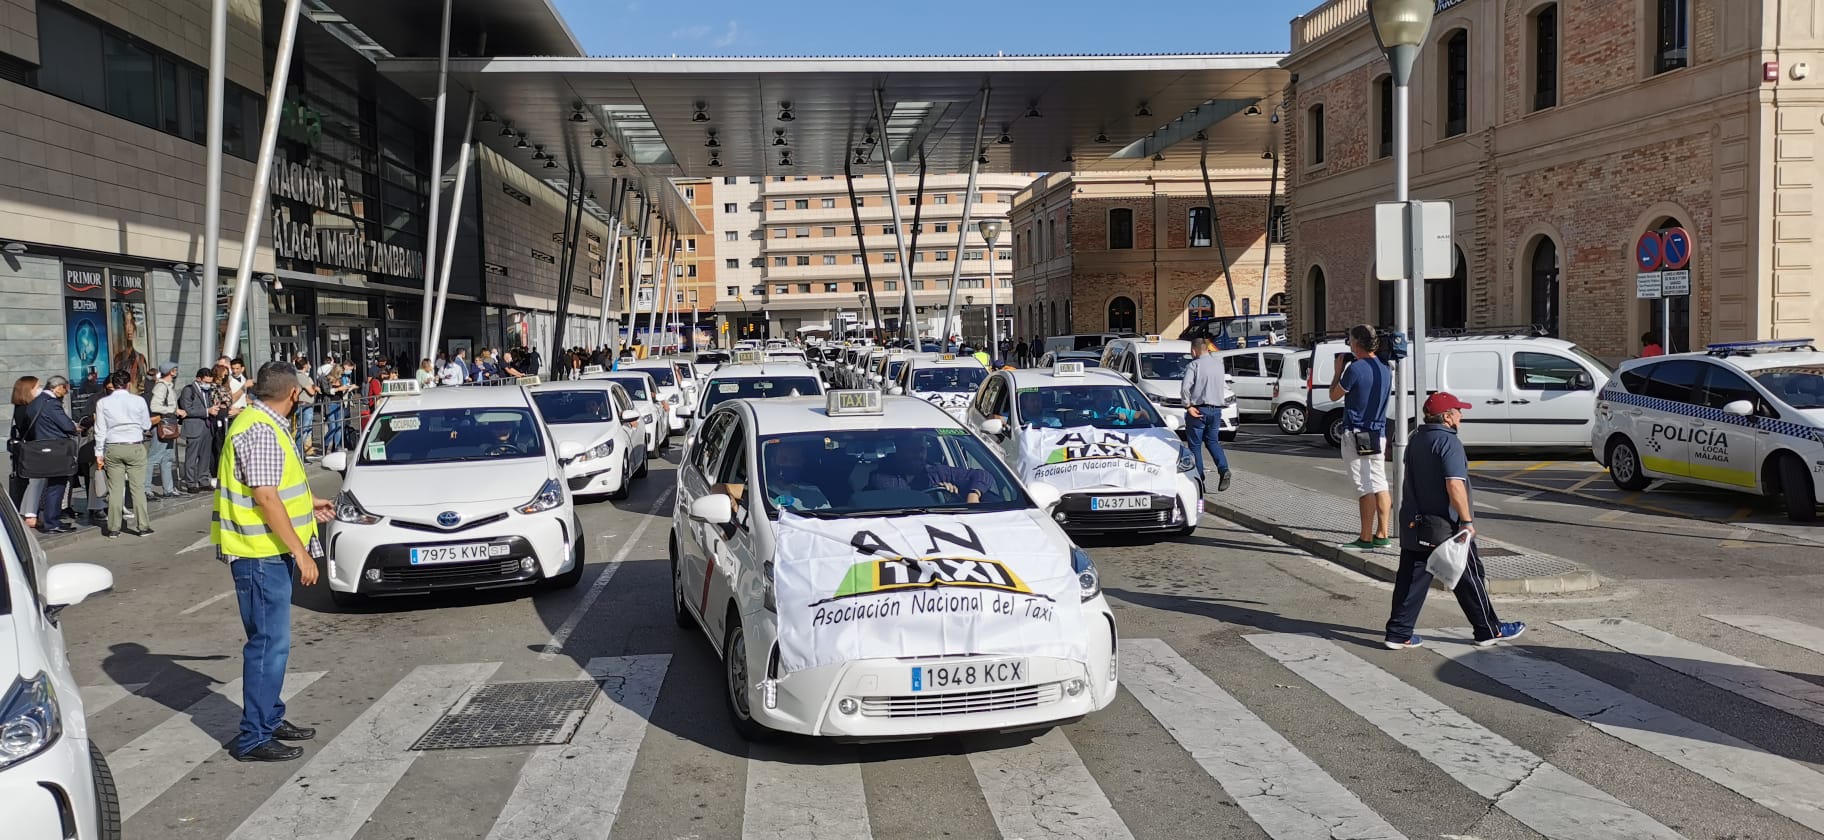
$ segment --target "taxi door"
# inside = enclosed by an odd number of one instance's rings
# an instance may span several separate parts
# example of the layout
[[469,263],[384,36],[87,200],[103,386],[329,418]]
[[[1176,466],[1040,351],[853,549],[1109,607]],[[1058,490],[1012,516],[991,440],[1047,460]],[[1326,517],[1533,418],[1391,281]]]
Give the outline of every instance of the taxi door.
[[719,646],[727,631],[727,604],[741,573],[742,564],[755,561],[755,533],[765,515],[757,471],[753,469],[753,441],[746,419],[730,411],[731,429],[715,473],[715,484],[741,487],[743,491],[735,510],[734,521],[726,526],[704,525],[704,566],[700,571],[701,576],[693,585],[697,586],[698,612]]
[[[701,614],[704,601],[704,582],[711,556],[721,542],[719,533],[730,526],[716,526],[689,518],[689,510],[695,500],[713,494],[735,424],[734,411],[717,412],[706,422],[697,439],[687,447],[678,474],[677,489],[679,512],[674,521],[680,523],[674,530],[679,555],[678,588],[688,609],[702,619],[706,628],[710,625],[708,617]],[[710,635],[719,645],[720,637],[712,628]]]
[[[1003,461],[1011,466],[1017,461],[1017,430],[1011,408],[1011,380],[1009,376],[996,374],[987,380],[970,407],[968,424],[982,442],[1001,456]],[[983,431],[982,426],[989,419],[1001,419],[1005,427],[999,435],[990,435]]]

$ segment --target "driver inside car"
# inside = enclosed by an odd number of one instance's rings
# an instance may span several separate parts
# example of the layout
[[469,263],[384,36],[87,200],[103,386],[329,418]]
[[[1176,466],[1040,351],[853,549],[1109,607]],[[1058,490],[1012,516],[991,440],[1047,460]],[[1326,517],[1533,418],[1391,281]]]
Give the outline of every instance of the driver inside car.
[[797,443],[770,442],[763,449],[766,466],[766,493],[771,502],[781,509],[805,510],[826,509],[832,505],[823,490],[811,480],[809,466],[815,458],[806,451],[806,445]]
[[867,489],[876,490],[903,489],[924,492],[934,489],[963,496],[966,503],[973,504],[979,503],[983,494],[992,488],[992,479],[986,471],[971,468],[930,463],[926,456],[926,440],[919,435],[897,436],[893,453],[885,458],[869,480]]

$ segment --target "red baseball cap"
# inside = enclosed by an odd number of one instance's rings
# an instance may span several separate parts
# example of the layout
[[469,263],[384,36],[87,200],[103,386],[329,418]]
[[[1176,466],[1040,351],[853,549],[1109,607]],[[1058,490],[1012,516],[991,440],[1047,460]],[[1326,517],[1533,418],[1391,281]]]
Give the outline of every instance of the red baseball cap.
[[1430,395],[1423,404],[1422,413],[1427,416],[1440,415],[1451,409],[1466,410],[1473,407],[1468,403],[1447,392],[1437,392]]

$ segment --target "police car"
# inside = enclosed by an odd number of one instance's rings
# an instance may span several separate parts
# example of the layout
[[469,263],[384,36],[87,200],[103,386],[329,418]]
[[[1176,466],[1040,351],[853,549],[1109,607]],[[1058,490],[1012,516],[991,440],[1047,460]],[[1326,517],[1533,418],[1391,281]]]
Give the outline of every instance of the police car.
[[889,394],[910,396],[939,406],[959,420],[964,418],[968,406],[980,385],[988,377],[988,371],[974,358],[957,356],[953,354],[919,354],[908,360],[889,389]]
[[1703,352],[1641,358],[1625,362],[1599,393],[1591,445],[1596,459],[1607,467],[1616,486],[1629,491],[1645,490],[1652,479],[1665,479],[1783,497],[1791,521],[1814,521],[1820,501],[1820,474],[1824,474],[1824,353],[1816,350],[1811,339],[1712,344]]
[[587,452],[577,443],[554,441],[527,386],[539,383],[537,377],[521,377],[516,385],[435,388],[419,393],[415,381],[386,382],[380,403],[353,451],[328,454],[320,464],[344,475],[333,518],[322,535],[328,559],[326,578],[333,598],[340,605],[354,604],[365,596],[422,593],[451,589],[479,589],[542,583],[561,588],[575,586],[583,572],[585,544],[562,462]]
[[1075,547],[1046,513],[1057,496],[1041,486],[1026,489],[995,455],[940,409],[916,400],[868,391],[835,391],[822,398],[730,401],[713,410],[686,451],[680,467],[670,546],[676,618],[681,628],[700,627],[724,662],[725,697],[737,730],[752,739],[777,731],[859,739],[905,739],[963,732],[1036,728],[1080,718],[1109,704],[1117,690],[1115,623],[1088,554]]
[[696,428],[700,420],[724,402],[736,399],[760,399],[805,396],[822,396],[825,391],[821,378],[806,362],[769,361],[756,351],[737,351],[734,361],[719,368],[708,380],[697,403],[688,410],[692,419],[692,429]]
[[668,429],[673,432],[683,432],[688,426],[688,421],[682,411],[689,403],[685,389],[690,384],[680,379],[672,362],[666,358],[649,358],[642,360],[631,360],[620,365],[620,371],[639,371],[647,374],[654,380],[660,403],[663,408]]
[[560,457],[570,491],[577,496],[605,494],[617,500],[628,497],[633,480],[648,473],[646,433],[641,427],[642,414],[626,390],[617,383],[600,379],[584,379],[575,381],[541,383],[530,390],[549,433],[561,449],[567,444],[575,444],[583,450],[572,457]]
[[1191,452],[1177,436],[1181,421],[1160,411],[1143,393],[1116,372],[1063,362],[1052,370],[1034,369],[992,372],[968,408],[964,421],[986,445],[995,448],[1028,486],[1044,482],[1063,494],[1052,517],[1071,533],[1191,533],[1202,513],[1201,484]]

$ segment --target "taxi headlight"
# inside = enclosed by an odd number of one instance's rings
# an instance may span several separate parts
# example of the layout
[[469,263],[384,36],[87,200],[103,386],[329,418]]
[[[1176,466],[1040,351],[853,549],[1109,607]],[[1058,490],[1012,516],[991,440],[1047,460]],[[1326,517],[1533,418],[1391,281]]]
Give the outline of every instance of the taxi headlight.
[[551,510],[560,506],[563,502],[563,488],[554,480],[547,480],[537,493],[525,504],[516,508],[521,514],[534,514]]
[[611,439],[572,459],[574,463],[582,463],[607,457],[612,454],[615,442]]
[[343,490],[334,499],[334,513],[336,521],[351,524],[371,525],[379,522],[382,518],[365,510],[350,491]]
[[1179,453],[1177,463],[1177,470],[1182,473],[1190,472],[1194,471],[1196,466],[1193,452],[1189,447],[1181,444],[1179,447]]
[[1085,602],[1097,596],[1101,591],[1098,572],[1089,554],[1079,547],[1071,546],[1072,567],[1077,576],[1080,589],[1080,600]]
[[48,673],[41,672],[31,679],[17,678],[0,701],[0,770],[33,757],[51,746],[61,736],[61,715]]

